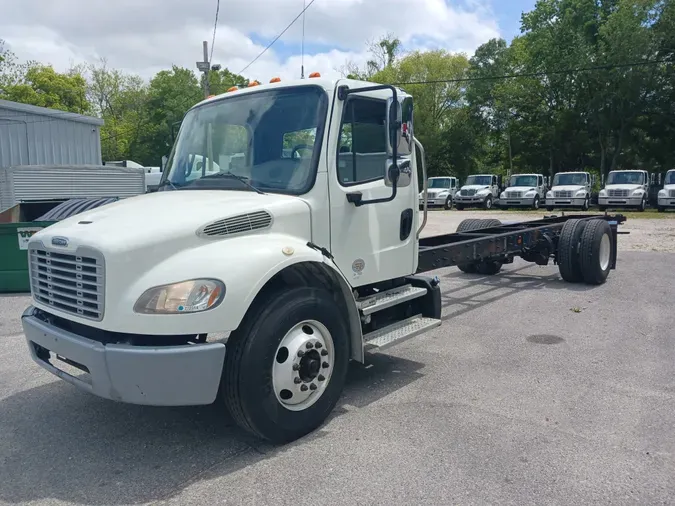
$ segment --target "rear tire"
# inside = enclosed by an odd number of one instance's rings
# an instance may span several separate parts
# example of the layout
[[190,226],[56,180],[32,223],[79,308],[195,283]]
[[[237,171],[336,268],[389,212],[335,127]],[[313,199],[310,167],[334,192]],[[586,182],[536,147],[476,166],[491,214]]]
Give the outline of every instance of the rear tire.
[[[492,275],[496,274],[501,270],[502,262],[498,261],[481,261],[468,264],[458,264],[457,266],[462,272],[469,273],[478,273],[484,275]],[[502,226],[501,220],[495,219],[464,219],[459,225],[456,232],[465,232],[490,228]]]
[[559,237],[558,246],[558,264],[560,275],[564,281],[572,283],[577,283],[583,280],[583,277],[579,255],[579,245],[582,233],[586,225],[586,221],[575,219],[570,219],[564,224]]
[[545,209],[549,212],[550,212],[554,211],[554,207],[548,207]]
[[593,285],[599,285],[605,282],[610,270],[611,266],[612,242],[610,225],[603,219],[594,219],[588,221],[582,233],[580,241],[579,258],[584,282]]
[[[285,443],[300,438],[320,426],[328,416],[339,399],[344,386],[349,360],[349,336],[345,318],[329,291],[308,287],[300,287],[270,293],[251,307],[239,328],[228,340],[222,379],[222,393],[229,412],[240,427],[254,435],[275,443]],[[307,342],[326,342],[323,346],[304,350],[300,360],[300,349],[293,351],[293,347],[306,346]],[[298,364],[299,370],[292,369],[293,364],[306,358],[313,364]],[[311,399],[311,395],[318,395],[312,402],[292,404],[300,399]],[[301,378],[304,366],[312,371]],[[317,359],[323,381],[316,373]],[[287,389],[281,389],[284,383],[288,383]],[[289,340],[292,332],[297,334]],[[280,345],[289,342],[288,347]]]
[[456,210],[460,211],[464,210],[464,206],[459,204],[456,204],[455,206]]
[[[458,226],[455,232],[467,232],[479,228],[478,225],[482,220],[473,218],[475,219],[466,219],[462,220]],[[459,270],[465,273],[476,273],[476,263],[471,263],[469,264],[456,264]],[[455,207],[459,210],[464,209],[458,205]]]

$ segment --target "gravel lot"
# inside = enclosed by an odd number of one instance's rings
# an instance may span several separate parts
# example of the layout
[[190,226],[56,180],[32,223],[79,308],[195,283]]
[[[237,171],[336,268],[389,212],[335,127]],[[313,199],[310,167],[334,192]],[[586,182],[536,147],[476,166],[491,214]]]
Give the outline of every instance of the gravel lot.
[[[442,280],[445,325],[371,358],[369,368],[353,365],[346,393],[326,426],[292,445],[275,448],[247,437],[233,427],[218,407],[186,408],[154,408],[122,405],[92,397],[49,375],[29,360],[18,319],[29,298],[0,296],[0,504],[52,504],[111,505],[159,503],[182,505],[239,504],[243,505],[554,504],[671,504],[675,502],[675,348],[673,341],[675,318],[670,301],[675,283],[675,255],[652,251],[656,239],[668,234],[672,252],[673,220],[631,221],[630,228],[641,233],[622,237],[618,268],[603,286],[590,288],[562,283],[554,266],[540,267],[517,261],[495,277],[466,276],[454,268],[436,271]],[[432,212],[427,233],[451,232],[462,218],[474,216],[473,212]]]

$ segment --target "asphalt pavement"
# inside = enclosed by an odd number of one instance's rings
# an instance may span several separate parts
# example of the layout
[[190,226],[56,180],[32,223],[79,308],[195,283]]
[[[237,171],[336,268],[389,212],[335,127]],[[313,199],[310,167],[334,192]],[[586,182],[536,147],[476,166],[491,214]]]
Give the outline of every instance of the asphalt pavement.
[[348,387],[332,417],[322,428],[293,444],[274,448],[237,431],[220,407],[158,408],[123,405],[88,395],[48,374],[30,361],[18,317],[29,301],[27,297],[0,297],[0,504],[37,504],[116,505],[160,502],[181,505],[256,505],[563,504],[671,504],[675,502],[675,319],[671,304],[675,277],[675,254],[650,252],[620,252],[619,267],[602,287],[564,284],[555,267],[535,267],[518,260],[493,278],[462,274],[454,268],[437,271],[443,287],[444,325],[380,354],[369,356],[369,366],[352,365]]

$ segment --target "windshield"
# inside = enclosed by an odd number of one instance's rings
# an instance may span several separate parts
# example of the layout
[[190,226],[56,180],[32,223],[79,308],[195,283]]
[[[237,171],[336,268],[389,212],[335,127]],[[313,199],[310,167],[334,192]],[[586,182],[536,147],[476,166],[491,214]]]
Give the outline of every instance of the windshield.
[[437,179],[429,179],[428,182],[428,188],[450,188],[451,186],[451,180],[449,179],[444,179],[446,178],[440,179],[441,178]]
[[675,184],[675,170],[670,170],[672,171],[668,171],[666,175],[664,184],[668,185]]
[[587,178],[586,174],[582,173],[561,173],[555,175],[553,181],[553,186],[572,185],[578,186],[581,185],[585,185],[587,182]]
[[[266,191],[300,194],[309,190],[315,178],[327,104],[326,93],[313,85],[275,90],[269,90],[236,96],[200,106],[188,112],[183,122],[173,151],[167,163],[166,178],[169,182],[163,189],[230,189],[254,191],[251,186]],[[228,174],[243,178],[251,185],[244,184]]]
[[533,175],[515,175],[510,178],[509,187],[537,187],[537,176]]
[[471,175],[466,178],[465,185],[474,185],[487,186],[491,185],[492,176],[483,176]]
[[610,172],[608,176],[607,183],[608,185],[619,184],[632,184],[639,185],[644,184],[644,174],[640,172],[624,172],[619,171],[615,172]]

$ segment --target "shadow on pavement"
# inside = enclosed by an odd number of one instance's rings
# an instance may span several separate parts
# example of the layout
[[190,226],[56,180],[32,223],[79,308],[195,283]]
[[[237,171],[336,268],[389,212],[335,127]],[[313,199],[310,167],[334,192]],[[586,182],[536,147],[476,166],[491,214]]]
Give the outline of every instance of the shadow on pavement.
[[[275,447],[249,436],[236,428],[220,404],[202,407],[164,408],[127,405],[104,400],[79,391],[61,381],[54,382],[15,394],[0,401],[0,502],[21,503],[47,499],[90,505],[117,504],[136,504],[172,497],[194,482],[227,474],[327,435],[329,429],[323,427],[290,445]],[[352,363],[345,392],[328,421],[347,412],[346,406],[364,407],[421,377],[422,364],[386,355],[371,355],[368,367]]]

